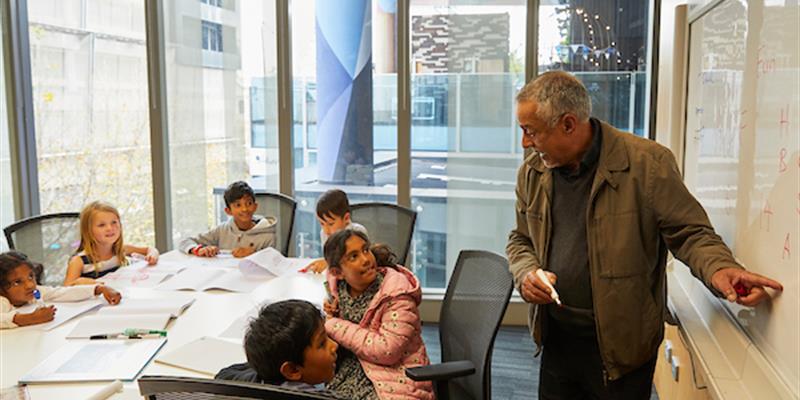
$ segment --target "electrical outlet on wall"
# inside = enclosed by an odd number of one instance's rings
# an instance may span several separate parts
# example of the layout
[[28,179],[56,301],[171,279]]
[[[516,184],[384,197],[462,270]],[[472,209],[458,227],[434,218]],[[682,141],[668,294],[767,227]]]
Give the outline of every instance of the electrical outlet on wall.
[[677,382],[679,377],[679,372],[680,364],[679,359],[678,357],[673,355],[670,362],[671,366],[671,370],[673,379]]

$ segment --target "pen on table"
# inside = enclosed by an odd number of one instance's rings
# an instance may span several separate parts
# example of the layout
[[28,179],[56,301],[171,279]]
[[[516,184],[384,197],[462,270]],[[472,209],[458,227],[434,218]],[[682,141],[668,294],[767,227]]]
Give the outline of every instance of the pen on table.
[[122,382],[118,380],[115,380],[102,388],[87,399],[88,400],[104,400],[110,397],[114,394],[122,390],[123,386]]
[[552,285],[549,279],[542,269],[537,269],[536,274],[550,290],[550,297],[560,306],[562,305],[558,293]]
[[122,333],[114,333],[110,334],[102,334],[92,335],[88,338],[91,340],[96,340],[113,339],[117,338],[122,335],[120,334]]

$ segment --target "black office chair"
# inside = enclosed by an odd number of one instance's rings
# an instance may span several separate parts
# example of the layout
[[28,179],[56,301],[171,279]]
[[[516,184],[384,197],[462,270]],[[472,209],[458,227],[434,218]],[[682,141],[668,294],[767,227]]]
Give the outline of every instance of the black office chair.
[[288,256],[289,252],[289,247],[293,231],[297,203],[293,198],[279,193],[272,193],[260,191],[256,191],[256,201],[258,205],[257,215],[270,216],[277,218],[277,224],[276,229],[277,233],[276,238],[276,247],[284,256]]
[[337,398],[317,393],[303,391],[265,384],[238,382],[234,381],[168,376],[143,376],[138,379],[140,394],[149,400],[233,400],[256,399],[285,400],[328,400]]
[[362,225],[367,229],[370,240],[374,243],[388,244],[398,257],[398,263],[405,266],[414,230],[417,212],[395,204],[376,202],[370,202],[351,205],[351,221]]
[[508,261],[503,257],[491,252],[479,250],[462,250],[459,255],[443,301],[440,313],[440,322],[441,364],[406,369],[406,375],[414,381],[433,381],[439,400],[456,399],[460,400],[473,399],[491,399],[491,363],[494,341],[507,306],[513,287],[513,279],[508,267]]
[[68,262],[80,244],[79,213],[75,212],[66,212],[35,216],[16,222],[4,228],[4,233],[10,249],[24,253],[32,260],[44,264],[44,273],[38,283],[50,285],[61,285],[64,279]]

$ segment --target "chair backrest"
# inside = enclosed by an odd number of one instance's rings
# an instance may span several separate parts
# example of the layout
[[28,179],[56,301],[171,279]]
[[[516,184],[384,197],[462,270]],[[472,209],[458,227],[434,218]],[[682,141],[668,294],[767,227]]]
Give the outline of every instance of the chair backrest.
[[414,230],[417,212],[395,204],[377,202],[351,204],[351,221],[363,225],[367,230],[371,243],[381,243],[389,245],[398,257],[400,265],[406,266],[406,260],[409,250]]
[[297,203],[293,198],[279,193],[272,193],[256,191],[256,201],[258,205],[257,215],[270,216],[277,218],[277,226],[276,247],[284,256],[288,256],[289,247],[293,231]]
[[309,392],[286,388],[273,385],[209,379],[166,376],[143,376],[138,379],[140,394],[149,400],[232,400],[255,399],[288,400],[329,400],[333,398],[319,393]]
[[491,399],[491,372],[490,368],[494,341],[511,295],[513,287],[513,280],[506,258],[491,252],[479,250],[463,250],[459,254],[452,276],[449,282],[440,313],[440,335],[442,362],[461,360],[469,360],[475,365],[476,373],[468,376],[449,380],[448,390],[451,399]]
[[31,217],[12,224],[3,229],[10,249],[25,253],[31,260],[42,263],[44,267],[44,274],[39,284],[58,285],[63,283],[69,258],[74,254],[80,243],[79,213],[74,212],[47,214]]

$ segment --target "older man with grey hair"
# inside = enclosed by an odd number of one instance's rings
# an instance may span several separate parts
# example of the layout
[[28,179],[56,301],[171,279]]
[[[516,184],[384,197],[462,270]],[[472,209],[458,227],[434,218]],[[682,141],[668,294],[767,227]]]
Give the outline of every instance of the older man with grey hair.
[[[776,281],[745,271],[712,227],[703,208],[684,186],[672,152],[659,144],[619,130],[591,116],[591,100],[583,84],[568,72],[547,72],[525,86],[517,96],[517,118],[523,132],[522,147],[532,150],[519,169],[516,190],[516,227],[511,231],[506,250],[517,289],[530,306],[529,323],[534,341],[542,354],[539,399],[570,399],[579,398],[624,399],[649,398],[657,351],[662,340],[666,294],[665,266],[668,250],[691,268],[693,274],[716,295],[750,307],[768,298],[764,286],[782,290],[782,286]],[[560,296],[561,306],[554,305],[551,289],[538,277],[540,268]]]

